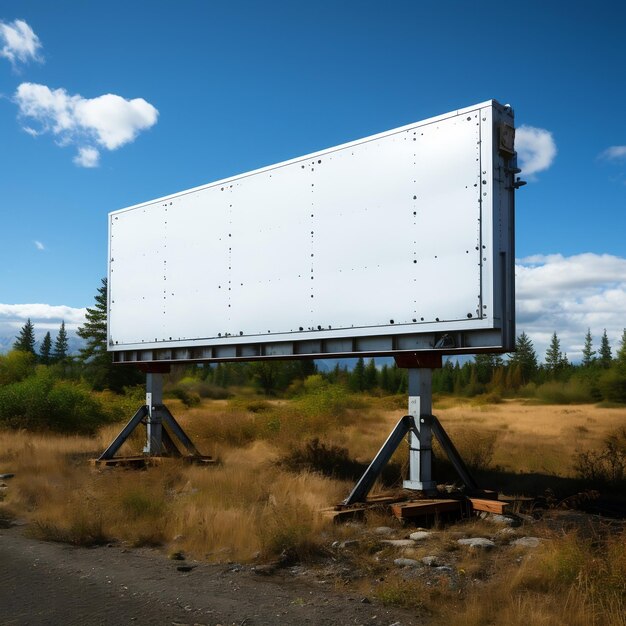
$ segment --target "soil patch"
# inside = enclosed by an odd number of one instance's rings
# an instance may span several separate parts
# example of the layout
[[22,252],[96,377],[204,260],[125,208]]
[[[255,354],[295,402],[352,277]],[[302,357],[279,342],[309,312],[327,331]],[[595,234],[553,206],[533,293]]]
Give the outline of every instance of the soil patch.
[[217,565],[187,561],[182,569],[180,561],[167,559],[162,553],[152,549],[127,550],[117,545],[83,548],[35,540],[25,535],[23,526],[0,530],[0,600],[2,625],[92,624],[117,626],[121,624],[258,625],[334,625],[363,624],[410,626],[426,623],[413,612],[398,608],[386,608],[367,598],[338,591],[329,583],[307,577],[305,568],[286,569],[270,576],[260,576],[248,565],[235,564]]

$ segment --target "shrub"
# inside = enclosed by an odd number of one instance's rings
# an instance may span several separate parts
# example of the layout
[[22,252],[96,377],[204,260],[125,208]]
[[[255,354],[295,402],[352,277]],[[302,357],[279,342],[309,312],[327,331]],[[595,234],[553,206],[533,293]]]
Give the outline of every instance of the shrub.
[[[188,406],[194,406],[200,403],[200,398],[221,399],[225,399],[231,396],[225,389],[212,384],[208,382],[190,376],[186,376],[178,381],[176,384],[166,388],[166,392],[179,399]],[[186,404],[189,400],[192,404]]]
[[55,380],[43,367],[33,375],[25,379],[0,388],[0,423],[10,427],[42,429],[50,429],[62,432],[73,432],[92,433],[102,423],[110,419],[100,403],[82,385],[72,382]]
[[36,360],[34,355],[25,351],[14,350],[5,355],[0,355],[0,386],[18,382],[26,378],[34,373]]
[[321,442],[318,438],[313,438],[299,447],[292,450],[278,462],[291,471],[299,472],[305,470],[322,473],[327,476],[343,479],[353,479],[363,472],[363,466],[355,460],[350,458],[347,448]]
[[536,388],[535,395],[540,401],[549,404],[567,404],[586,403],[593,402],[593,397],[591,387],[586,383],[580,380],[573,379],[567,382],[560,382],[554,381],[544,383]]
[[612,402],[626,403],[626,373],[617,368],[613,368],[603,373],[599,379],[598,383],[598,387],[603,398]]
[[198,394],[183,387],[176,387],[169,391],[170,395],[180,400],[185,406],[189,407],[198,406],[201,401],[200,397]]
[[296,411],[308,417],[338,417],[350,409],[362,408],[364,404],[363,400],[356,395],[349,393],[343,386],[336,384],[330,384],[322,380],[318,374],[307,378],[304,384],[306,394],[295,399],[293,405]]
[[[463,430],[455,432],[451,438],[460,455],[469,468],[476,471],[485,471],[491,468],[498,434],[494,431]],[[443,458],[445,455],[437,443],[435,447],[438,453],[437,456]]]
[[580,478],[593,484],[602,484],[615,487],[619,486],[626,478],[626,427],[622,427],[607,437],[601,450],[594,450],[578,452],[574,458],[574,470]]

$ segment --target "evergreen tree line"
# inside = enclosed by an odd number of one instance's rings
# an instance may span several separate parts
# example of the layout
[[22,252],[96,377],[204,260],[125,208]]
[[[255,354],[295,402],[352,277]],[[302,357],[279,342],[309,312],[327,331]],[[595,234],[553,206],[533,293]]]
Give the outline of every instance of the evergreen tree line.
[[626,328],[621,338],[620,345],[614,358],[605,329],[602,335],[598,351],[594,350],[593,338],[589,329],[586,333],[581,363],[573,365],[562,350],[557,333],[553,333],[544,361],[540,363],[531,340],[524,332],[516,338],[516,351],[508,356],[506,362],[500,355],[488,354],[476,354],[473,360],[462,365],[449,362],[433,374],[433,392],[472,396],[484,393],[492,393],[502,395],[544,395],[546,400],[554,400],[569,401],[598,401],[603,400],[626,402]]
[[[598,351],[594,350],[593,339],[590,330],[586,334],[582,361],[573,365],[561,348],[557,332],[553,334],[543,362],[540,363],[532,341],[524,331],[516,338],[516,351],[505,358],[498,354],[478,354],[464,363],[449,361],[433,372],[433,392],[452,395],[471,396],[488,393],[502,396],[535,395],[536,390],[553,393],[560,388],[561,401],[595,401],[606,400],[626,402],[626,328],[614,358],[606,332],[602,334]],[[196,368],[188,373],[220,387],[256,385],[267,394],[285,392],[295,380],[300,380],[310,374],[317,373],[330,383],[342,385],[355,392],[407,393],[407,370],[386,364],[377,368],[374,359],[359,358],[352,369],[338,362],[332,371],[318,371],[313,361],[262,362],[250,364],[225,363],[203,368]]]
[[103,278],[97,292],[94,306],[87,309],[84,323],[76,332],[84,341],[84,346],[77,355],[70,355],[68,335],[63,320],[53,343],[51,333],[47,332],[36,350],[35,326],[29,318],[20,331],[13,345],[13,350],[32,355],[32,359],[38,364],[54,366],[56,374],[64,378],[84,381],[93,389],[97,391],[107,389],[121,394],[126,387],[143,382],[143,375],[133,366],[114,366],[111,355],[107,350],[107,280]]
[[39,352],[36,352],[36,345],[34,329],[34,325],[29,318],[20,331],[13,345],[13,349],[31,354],[40,363],[46,365],[65,361],[68,357],[69,343],[64,321],[62,321],[59,330],[53,343],[50,331],[46,333],[39,347]]

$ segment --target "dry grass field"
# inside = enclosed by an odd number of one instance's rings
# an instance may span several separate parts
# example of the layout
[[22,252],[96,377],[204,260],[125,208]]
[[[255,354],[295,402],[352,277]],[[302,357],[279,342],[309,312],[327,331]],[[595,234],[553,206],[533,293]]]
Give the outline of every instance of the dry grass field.
[[[352,574],[336,575],[336,585],[361,589],[385,603],[415,607],[434,623],[477,624],[596,624],[625,625],[626,551],[623,532],[596,523],[582,530],[553,521],[539,521],[523,531],[543,539],[541,546],[532,552],[500,547],[488,555],[458,550],[457,536],[495,536],[497,530],[486,521],[471,520],[439,528],[435,543],[402,555],[417,559],[440,553],[454,575],[412,579],[393,566],[394,556],[372,534],[377,526],[390,526],[400,538],[414,529],[402,529],[396,521],[373,513],[362,524],[334,525],[318,512],[344,499],[353,483],[311,471],[290,471],[284,460],[314,437],[329,449],[345,447],[349,458],[367,463],[404,412],[404,401],[397,398],[325,397],[320,390],[303,399],[269,401],[245,394],[229,400],[204,400],[200,406],[188,409],[175,399],[167,403],[202,453],[217,457],[221,463],[208,467],[189,466],[173,460],[143,471],[90,467],[88,460],[97,456],[118,432],[120,425],[106,426],[94,437],[72,437],[16,431],[0,431],[0,473],[15,473],[0,497],[0,516],[26,518],[35,537],[81,545],[119,541],[131,546],[161,546],[165,552],[213,562],[264,563],[288,552],[291,558],[310,565],[342,562]],[[497,468],[501,476],[534,473],[565,479],[574,477],[573,456],[577,450],[592,450],[601,446],[605,437],[626,423],[626,409],[590,406],[540,406],[510,400],[493,406],[447,399],[435,404],[435,411],[464,456],[480,469]],[[337,554],[330,545],[354,538],[360,547]],[[139,453],[144,443],[138,435],[121,454]],[[399,468],[405,460],[406,449],[399,450],[394,459]]]

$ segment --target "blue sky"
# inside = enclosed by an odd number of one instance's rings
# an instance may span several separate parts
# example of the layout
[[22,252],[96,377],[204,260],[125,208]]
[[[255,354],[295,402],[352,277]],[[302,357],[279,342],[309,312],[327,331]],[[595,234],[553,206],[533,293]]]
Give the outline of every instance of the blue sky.
[[485,2],[320,1],[316,2],[186,1],[4,1],[0,6],[0,216],[0,334],[11,339],[29,315],[40,333],[57,328],[61,318],[74,329],[106,272],[107,212],[493,98],[515,108],[520,150],[528,183],[517,195],[518,330],[530,333],[541,357],[549,335],[556,329],[569,356],[576,359],[588,326],[597,340],[605,327],[615,348],[626,318],[626,6],[619,2],[570,2],[565,12],[560,3],[530,2],[519,5]]

